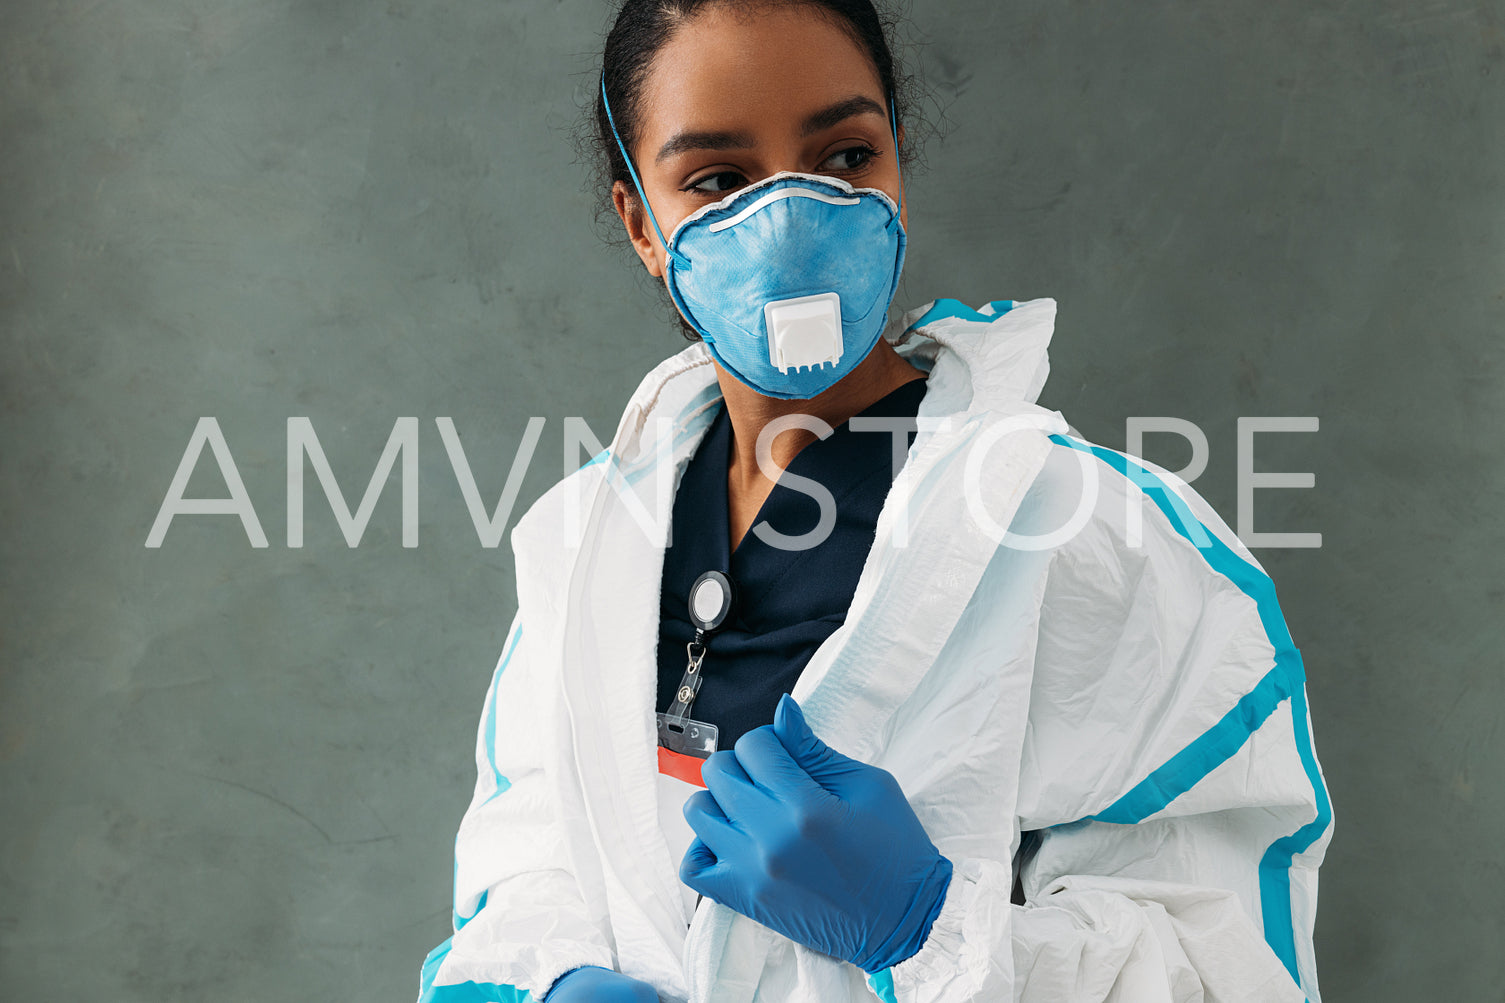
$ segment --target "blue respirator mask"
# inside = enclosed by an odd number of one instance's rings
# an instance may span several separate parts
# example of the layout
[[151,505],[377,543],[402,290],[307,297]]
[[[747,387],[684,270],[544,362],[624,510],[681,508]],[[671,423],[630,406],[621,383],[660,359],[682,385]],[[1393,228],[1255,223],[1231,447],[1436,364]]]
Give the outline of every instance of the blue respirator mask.
[[[639,196],[667,253],[666,282],[673,302],[704,342],[715,361],[755,392],[774,398],[808,399],[830,388],[866,357],[881,335],[904,261],[906,237],[894,200],[875,188],[855,188],[839,178],[782,171],[703,207],[679,223],[666,241],[612,118],[603,77],[602,96],[608,119]],[[890,100],[890,121],[898,151],[896,124]]]

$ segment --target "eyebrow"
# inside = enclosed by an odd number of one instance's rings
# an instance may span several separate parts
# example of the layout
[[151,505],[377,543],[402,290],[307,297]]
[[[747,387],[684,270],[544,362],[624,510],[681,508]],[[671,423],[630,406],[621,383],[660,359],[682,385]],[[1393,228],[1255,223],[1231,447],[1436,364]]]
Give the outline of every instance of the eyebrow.
[[877,102],[867,96],[857,95],[836,103],[809,116],[802,125],[801,136],[808,136],[840,123],[849,118],[868,113],[876,114],[886,118],[886,110]]
[[685,152],[699,150],[731,150],[751,148],[754,144],[751,134],[743,132],[682,132],[672,137],[661,147],[656,156],[656,161],[660,162],[674,155]]
[[[755,145],[752,135],[745,132],[705,131],[701,132],[681,132],[670,138],[658,151],[655,160],[659,162],[680,153],[698,150],[735,150],[748,149]],[[801,136],[809,136],[861,114],[876,114],[886,117],[886,110],[870,97],[857,95],[835,103],[808,116],[801,125]]]

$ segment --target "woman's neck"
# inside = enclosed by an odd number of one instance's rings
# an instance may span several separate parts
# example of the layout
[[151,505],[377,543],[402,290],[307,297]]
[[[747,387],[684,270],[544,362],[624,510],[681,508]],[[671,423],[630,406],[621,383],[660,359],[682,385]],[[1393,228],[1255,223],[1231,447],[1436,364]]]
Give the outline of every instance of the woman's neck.
[[[898,355],[887,340],[881,338],[866,358],[835,386],[810,399],[778,399],[762,395],[744,385],[718,364],[716,370],[733,434],[728,480],[731,544],[734,549],[774,485],[772,480],[763,476],[757,463],[756,446],[759,437],[769,423],[789,415],[809,415],[835,428],[902,385],[926,374]],[[768,452],[778,475],[801,449],[818,438],[817,432],[795,426],[774,436]]]

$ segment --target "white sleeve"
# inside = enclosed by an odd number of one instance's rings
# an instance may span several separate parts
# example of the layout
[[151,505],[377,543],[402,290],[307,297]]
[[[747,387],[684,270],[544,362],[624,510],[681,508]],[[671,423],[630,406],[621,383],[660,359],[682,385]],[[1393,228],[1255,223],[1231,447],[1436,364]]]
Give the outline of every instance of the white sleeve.
[[472,800],[460,823],[455,848],[453,936],[428,955],[420,979],[420,1003],[511,1001],[541,997],[561,974],[583,965],[614,966],[604,907],[599,901],[588,901],[578,872],[583,856],[572,850],[566,822],[579,808],[561,777],[560,749],[570,747],[569,736],[557,734],[557,689],[545,667],[531,657],[520,614],[513,622],[487,694],[476,742],[477,779]]
[[[1013,867],[999,859],[959,858],[941,911],[922,950],[873,983],[880,997],[908,1003],[1011,999],[1031,1003],[1212,1003],[1218,1001],[1319,1002],[1312,940],[1317,871],[1331,832],[1331,808],[1312,746],[1302,666],[1264,571],[1203,500],[1158,468],[1064,437],[1058,441],[1094,456],[1104,466],[1099,509],[1105,514],[1143,497],[1143,544],[1128,545],[1122,515],[1095,519],[1052,556],[1040,611],[1033,685],[1019,781],[1018,828],[1026,834]],[[1017,869],[1026,902],[1010,901]]]

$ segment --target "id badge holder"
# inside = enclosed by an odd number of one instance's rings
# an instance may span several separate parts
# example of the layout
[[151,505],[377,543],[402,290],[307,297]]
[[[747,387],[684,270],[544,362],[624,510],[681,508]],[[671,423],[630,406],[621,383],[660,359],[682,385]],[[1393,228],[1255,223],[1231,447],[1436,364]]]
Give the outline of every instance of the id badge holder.
[[703,640],[699,634],[688,646],[689,662],[669,711],[656,714],[659,745],[674,752],[704,759],[717,751],[719,731],[716,725],[691,719],[688,715],[701,683],[700,666],[706,653]]
[[689,606],[691,618],[697,629],[696,638],[687,645],[687,667],[668,711],[656,713],[658,745],[673,752],[702,759],[709,758],[718,748],[719,730],[716,725],[692,719],[690,712],[703,680],[701,669],[709,636],[725,621],[732,605],[732,587],[730,579],[720,572],[708,571],[697,578],[691,590]]

